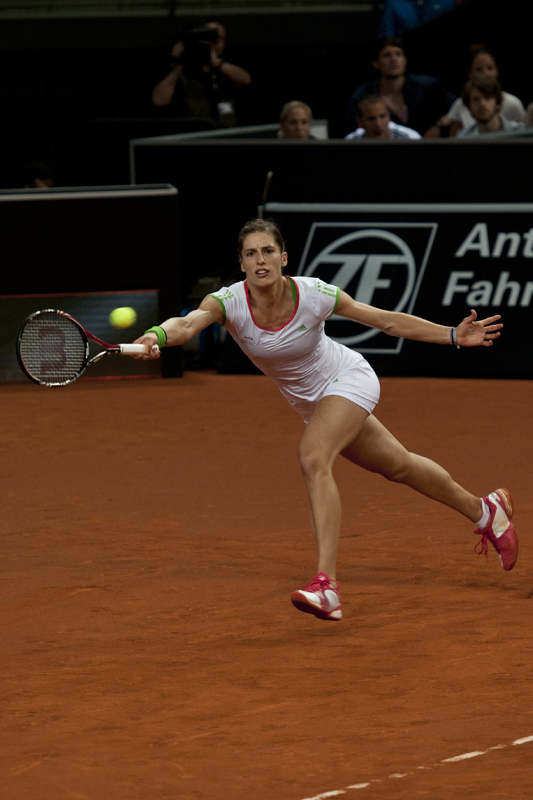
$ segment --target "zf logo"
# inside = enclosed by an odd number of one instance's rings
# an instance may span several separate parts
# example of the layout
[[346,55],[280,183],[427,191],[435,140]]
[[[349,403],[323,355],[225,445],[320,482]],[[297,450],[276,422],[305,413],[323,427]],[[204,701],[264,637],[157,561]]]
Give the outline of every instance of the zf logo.
[[[339,287],[358,301],[389,310],[411,313],[415,302],[437,229],[437,223],[318,223],[311,226],[297,274],[308,277],[315,277]],[[379,331],[333,315],[328,324],[328,334],[341,343],[363,352],[386,353],[399,353],[404,340],[394,340]],[[368,342],[365,348],[360,345]]]

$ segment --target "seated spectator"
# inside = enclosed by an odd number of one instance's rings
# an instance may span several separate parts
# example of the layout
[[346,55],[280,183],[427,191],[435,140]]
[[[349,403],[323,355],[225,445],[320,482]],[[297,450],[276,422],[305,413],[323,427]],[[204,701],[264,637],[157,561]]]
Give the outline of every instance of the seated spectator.
[[357,121],[359,101],[367,94],[379,95],[386,104],[393,122],[412,128],[423,135],[450,107],[456,98],[435,78],[424,75],[414,75],[406,72],[407,60],[401,43],[392,37],[379,41],[372,65],[379,74],[378,78],[361,86],[352,94],[348,106],[347,119],[349,130],[353,130]]
[[310,107],[304,102],[294,100],[285,104],[282,108],[280,114],[280,127],[278,133],[278,137],[282,138],[299,139],[312,139],[310,132],[313,116]]
[[513,131],[526,128],[524,122],[509,120],[500,114],[502,99],[501,87],[497,79],[484,77],[472,79],[465,84],[462,98],[474,119],[474,123],[468,127],[460,129],[457,136],[462,137],[469,137],[487,133],[494,133],[500,131]]
[[[470,67],[468,73],[468,79],[479,78],[499,79],[499,73],[495,58],[485,45],[472,45],[470,49]],[[462,98],[458,98],[438,123],[438,127],[449,127],[451,136],[455,136],[461,128],[466,128],[474,124],[475,120],[467,107]],[[501,115],[505,118],[519,122],[525,122],[526,114],[523,104],[519,98],[509,93],[502,91]],[[439,135],[438,131],[434,134]]]
[[53,169],[47,164],[40,162],[28,162],[22,165],[20,172],[20,184],[22,188],[43,189],[47,189],[56,185]]
[[389,112],[382,98],[376,95],[367,95],[359,101],[359,114],[357,118],[357,129],[344,138],[349,139],[359,139],[368,138],[385,140],[390,139],[421,139],[420,134],[411,128],[399,125],[391,121]]
[[242,68],[224,60],[223,56],[226,40],[226,29],[220,22],[209,22],[204,27],[192,29],[183,40],[174,45],[171,52],[172,69],[168,75],[156,85],[151,96],[154,106],[171,108],[174,115],[178,117],[211,119],[225,127],[233,127],[237,125],[235,109],[235,90],[250,84],[252,79],[249,73]]
[[384,0],[382,14],[378,32],[380,38],[391,36],[401,39],[405,32],[430,20],[453,8],[457,5],[457,0]]

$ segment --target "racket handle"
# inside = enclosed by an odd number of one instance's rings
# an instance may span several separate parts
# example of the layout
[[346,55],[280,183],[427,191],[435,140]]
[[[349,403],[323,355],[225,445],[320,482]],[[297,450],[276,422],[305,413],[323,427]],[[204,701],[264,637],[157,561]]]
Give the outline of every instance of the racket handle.
[[145,345],[141,344],[120,344],[120,353],[126,355],[145,354]]

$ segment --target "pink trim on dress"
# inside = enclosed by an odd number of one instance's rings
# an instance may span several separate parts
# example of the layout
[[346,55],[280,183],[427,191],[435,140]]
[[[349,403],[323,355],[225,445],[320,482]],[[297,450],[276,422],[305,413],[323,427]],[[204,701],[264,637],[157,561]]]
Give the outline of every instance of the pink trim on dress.
[[294,311],[289,320],[283,325],[276,329],[268,329],[258,325],[255,319],[251,306],[249,293],[246,280],[244,281],[244,285],[248,307],[254,325],[262,330],[272,332],[276,332],[283,329],[285,327],[292,321],[297,312],[299,306],[300,294],[299,288],[297,283],[291,276],[286,276],[292,283],[295,287],[297,296]]

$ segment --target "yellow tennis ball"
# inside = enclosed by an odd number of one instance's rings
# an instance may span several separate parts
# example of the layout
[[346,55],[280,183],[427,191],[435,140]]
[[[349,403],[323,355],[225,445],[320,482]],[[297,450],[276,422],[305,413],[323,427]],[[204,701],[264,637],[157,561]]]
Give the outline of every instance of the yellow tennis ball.
[[119,329],[124,329],[133,326],[137,320],[137,315],[135,310],[130,307],[121,307],[113,310],[109,316],[109,320],[112,326]]

